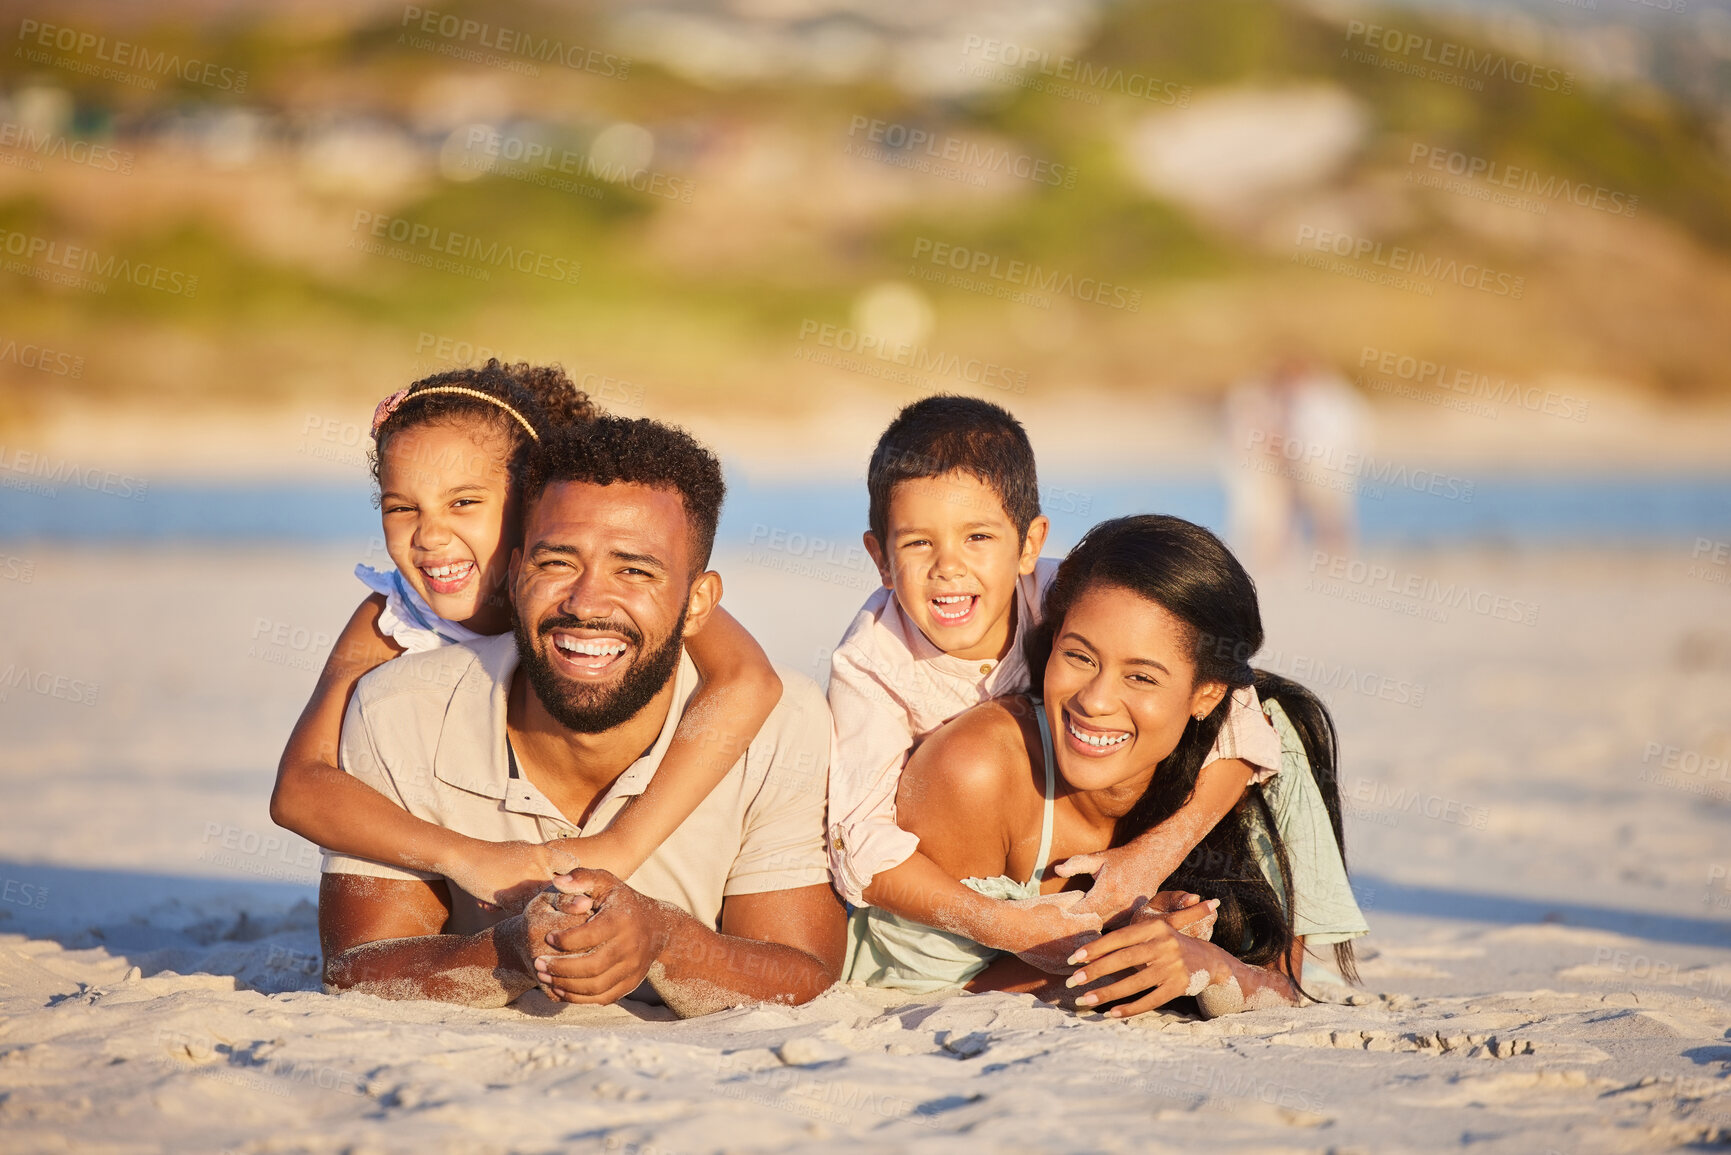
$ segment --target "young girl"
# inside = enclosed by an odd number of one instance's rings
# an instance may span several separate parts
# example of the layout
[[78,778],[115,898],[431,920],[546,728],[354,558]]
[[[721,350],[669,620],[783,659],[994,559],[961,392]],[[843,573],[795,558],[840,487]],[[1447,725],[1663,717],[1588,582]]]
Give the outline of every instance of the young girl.
[[688,646],[704,681],[686,719],[727,718],[735,725],[724,733],[689,722],[678,730],[659,773],[606,831],[589,837],[559,839],[543,844],[486,842],[422,821],[339,769],[337,750],[350,692],[363,674],[395,656],[509,631],[513,617],[504,585],[517,534],[517,480],[543,430],[594,418],[594,406],[557,367],[506,366],[492,359],[482,368],[451,371],[423,379],[380,402],[373,419],[374,467],[387,551],[397,568],[383,572],[357,565],[356,575],[376,592],[363,601],[343,630],[283,754],[271,803],[272,820],[322,846],[410,869],[439,873],[480,900],[511,908],[522,904],[555,875],[580,865],[627,877],[691,813],[743,752],[780,697],[780,682],[755,639],[722,609]]

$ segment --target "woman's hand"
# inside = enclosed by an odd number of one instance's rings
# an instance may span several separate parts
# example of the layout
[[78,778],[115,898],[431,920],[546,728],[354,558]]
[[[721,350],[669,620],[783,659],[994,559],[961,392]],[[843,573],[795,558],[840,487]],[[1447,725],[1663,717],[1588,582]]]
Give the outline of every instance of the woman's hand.
[[[1097,953],[1098,947],[1087,945],[1099,939],[1102,926],[1098,915],[1086,909],[1083,892],[1065,891],[1030,899],[1006,901],[1005,906],[1015,913],[1004,922],[1003,941],[990,944],[1011,951],[1024,961],[1049,974],[1068,975],[1074,965],[1071,956],[1078,953]],[[1139,917],[1162,920],[1176,932],[1208,942],[1214,925],[1218,901],[1203,902],[1199,895],[1178,891],[1162,891],[1143,906]]]
[[[1143,991],[1143,997],[1107,1012],[1111,1017],[1125,1017],[1153,1010],[1184,994],[1194,995],[1213,983],[1226,981],[1232,974],[1231,957],[1214,945],[1176,929],[1164,913],[1151,909],[1149,904],[1127,925],[1074,952],[1066,961],[1071,965],[1086,964],[1070,976],[1066,985],[1072,988],[1128,971],[1122,978],[1079,996],[1077,1006],[1092,1006],[1124,999]],[[1210,900],[1205,918],[1211,919],[1219,900]]]

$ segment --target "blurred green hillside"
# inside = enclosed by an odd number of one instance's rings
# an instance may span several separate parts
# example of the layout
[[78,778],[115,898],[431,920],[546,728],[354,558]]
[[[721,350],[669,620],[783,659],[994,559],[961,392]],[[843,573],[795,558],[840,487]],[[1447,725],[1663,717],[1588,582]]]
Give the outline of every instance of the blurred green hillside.
[[[1033,394],[1074,387],[1211,391],[1293,341],[1348,362],[1367,344],[1519,374],[1566,373],[1681,394],[1725,394],[1731,377],[1731,181],[1707,117],[1649,87],[1579,84],[1567,95],[1492,77],[1479,92],[1362,62],[1345,20],[1269,0],[1158,1],[1113,6],[1071,58],[1187,91],[1181,103],[1140,99],[1107,83],[1043,91],[1037,68],[997,66],[1023,84],[932,97],[891,83],[703,85],[609,47],[607,26],[547,4],[448,4],[439,12],[589,50],[581,69],[415,30],[395,8],[365,23],[259,14],[195,22],[172,14],[126,27],[69,6],[54,22],[245,73],[244,92],[174,74],[121,82],[13,54],[0,62],[5,121],[69,143],[32,149],[0,137],[0,338],[50,345],[84,358],[80,375],[45,374],[0,355],[0,414],[23,421],[52,394],[248,404],[305,396],[370,397],[477,347],[552,360],[645,385],[669,402],[770,409],[806,405],[828,387],[898,389],[897,383],[801,360],[802,337],[821,325],[858,326],[869,287],[894,284],[928,311],[889,326],[918,345],[1016,366]],[[1134,143],[1222,94],[1321,92],[1356,112],[1359,136],[1326,171],[1230,213],[1159,190],[1137,174]],[[1519,302],[1443,284],[1425,297],[1295,265],[1299,227],[1330,228],[1524,276]],[[1636,198],[1633,216],[1554,202],[1538,212],[1414,184],[1416,144]],[[935,243],[1140,292],[1134,312],[1063,295],[1035,309],[979,291],[914,276]],[[1070,188],[963,162],[935,174],[906,167],[930,155],[886,146],[862,159],[872,120],[1072,173]],[[50,283],[68,244],[97,255],[92,288]],[[197,277],[191,295],[100,272],[117,264]],[[1462,44],[1462,35],[1403,10],[1383,20],[1406,36]],[[71,159],[73,141],[126,155],[126,173]],[[532,144],[538,164],[512,164],[504,154]]]

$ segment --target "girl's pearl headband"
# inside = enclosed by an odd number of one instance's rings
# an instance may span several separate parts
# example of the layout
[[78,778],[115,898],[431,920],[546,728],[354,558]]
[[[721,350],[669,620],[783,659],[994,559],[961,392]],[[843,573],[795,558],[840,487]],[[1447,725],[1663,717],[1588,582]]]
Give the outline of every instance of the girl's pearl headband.
[[396,411],[406,399],[434,394],[450,394],[467,396],[490,402],[503,410],[518,422],[533,441],[539,443],[539,436],[528,420],[512,406],[492,394],[461,386],[437,385],[414,390],[408,388],[402,389],[382,400],[377,406],[372,420],[371,433],[376,441],[379,429]]

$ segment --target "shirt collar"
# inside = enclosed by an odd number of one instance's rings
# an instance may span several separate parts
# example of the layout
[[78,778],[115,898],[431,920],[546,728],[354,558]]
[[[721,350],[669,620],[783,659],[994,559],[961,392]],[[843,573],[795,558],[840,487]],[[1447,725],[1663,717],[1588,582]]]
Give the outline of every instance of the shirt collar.
[[[506,799],[510,774],[506,751],[506,713],[509,690],[518,659],[514,635],[504,634],[464,645],[475,657],[458,672],[434,751],[433,776],[454,787],[491,798]],[[425,669],[446,671],[449,667],[428,662]]]
[[682,653],[675,675],[673,692],[667,716],[655,741],[648,750],[625,770],[597,803],[596,811],[610,798],[638,795],[644,791],[661,763],[681,722],[686,704],[699,686],[701,678],[688,653]]

